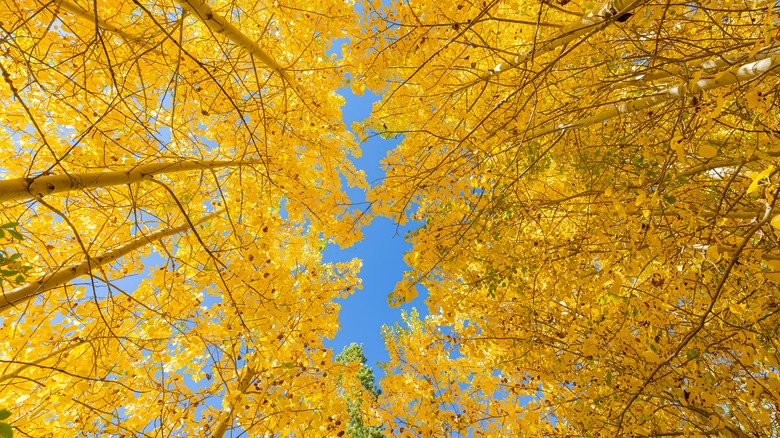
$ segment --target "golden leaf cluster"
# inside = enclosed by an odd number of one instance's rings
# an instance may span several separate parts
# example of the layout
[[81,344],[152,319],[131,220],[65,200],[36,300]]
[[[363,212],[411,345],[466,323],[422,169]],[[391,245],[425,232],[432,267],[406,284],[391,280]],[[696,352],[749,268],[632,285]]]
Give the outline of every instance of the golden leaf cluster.
[[[349,1],[85,0],[0,1],[0,97],[0,171],[2,295],[0,309],[0,408],[13,412],[5,421],[21,436],[226,436],[342,436],[357,405],[371,430],[391,436],[780,436],[780,249],[778,196],[780,15],[776,2],[717,0],[676,3],[643,0],[579,1],[364,1],[357,9]],[[388,353],[381,395],[356,405],[346,395],[360,392],[356,367],[336,360],[322,342],[338,331],[338,299],[358,290],[360,261],[338,264],[321,260],[327,242],[346,247],[361,239],[361,227],[378,215],[414,225],[404,278],[388,296],[392,306],[408,302],[424,289],[428,316],[404,312],[403,322],[384,331]],[[373,135],[400,140],[384,160],[385,178],[370,187],[350,160],[360,154],[360,143]],[[349,83],[356,94],[372,91],[379,97],[369,118],[349,129],[343,124],[339,88]],[[344,184],[367,191],[369,207],[352,205]],[[343,56],[333,55],[331,44],[346,37]]]

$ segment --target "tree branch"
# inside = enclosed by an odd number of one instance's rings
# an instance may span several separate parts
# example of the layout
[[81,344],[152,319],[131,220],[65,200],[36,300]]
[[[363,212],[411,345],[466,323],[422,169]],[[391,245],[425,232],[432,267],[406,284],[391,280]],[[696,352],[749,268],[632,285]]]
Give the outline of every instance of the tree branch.
[[0,181],[0,202],[25,199],[37,198],[58,193],[119,185],[125,185],[151,179],[154,175],[198,170],[204,170],[249,165],[262,164],[260,160],[232,161],[181,160],[174,162],[164,162],[141,165],[122,171],[76,173],[30,178],[19,178]]
[[224,35],[231,41],[249,53],[261,62],[278,73],[297,90],[299,90],[299,86],[293,77],[287,73],[283,67],[274,60],[272,56],[260,48],[260,46],[253,41],[223,17],[215,12],[207,5],[206,0],[176,0],[183,8],[187,9],[195,15],[214,32]]
[[551,123],[539,127],[528,132],[524,138],[528,139],[545,135],[549,133],[583,127],[606,121],[617,116],[637,112],[669,101],[678,99],[690,93],[705,91],[737,83],[751,81],[769,72],[780,64],[780,54],[771,57],[734,67],[719,74],[713,78],[701,79],[683,83],[655,94],[621,103],[611,105],[611,107],[592,116],[573,122],[555,125]]
[[[189,223],[177,227],[160,229],[150,234],[140,236],[127,243],[93,258],[88,256],[82,263],[62,268],[52,273],[45,275],[37,280],[18,287],[0,296],[0,314],[47,291],[63,285],[79,277],[90,273],[93,268],[113,262],[126,255],[149,244],[166,237],[183,232],[191,228]],[[215,212],[205,216],[193,224],[198,225],[218,216],[222,212]]]

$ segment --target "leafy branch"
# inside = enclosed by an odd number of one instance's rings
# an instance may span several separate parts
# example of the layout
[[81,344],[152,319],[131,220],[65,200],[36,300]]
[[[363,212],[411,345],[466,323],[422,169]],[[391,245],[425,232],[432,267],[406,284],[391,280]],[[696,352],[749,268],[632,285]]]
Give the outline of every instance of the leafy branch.
[[[4,249],[0,249],[0,277],[5,280],[18,284],[25,281],[26,272],[32,268],[23,264],[21,258],[21,254],[15,252],[11,252]],[[7,239],[20,241],[24,240],[24,236],[15,229],[19,225],[16,221],[0,225],[0,239]]]

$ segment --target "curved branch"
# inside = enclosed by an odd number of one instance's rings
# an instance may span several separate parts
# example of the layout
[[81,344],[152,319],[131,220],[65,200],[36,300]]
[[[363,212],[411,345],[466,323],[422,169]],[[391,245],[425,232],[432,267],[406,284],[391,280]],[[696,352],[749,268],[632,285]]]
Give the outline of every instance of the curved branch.
[[81,340],[54,351],[32,362],[24,363],[18,368],[11,373],[0,376],[0,382],[1,382],[19,377],[20,373],[26,369],[32,367],[37,366],[47,360],[60,355],[72,349],[89,342],[85,340]]
[[195,15],[214,32],[224,35],[231,41],[249,53],[261,62],[278,73],[297,90],[299,87],[294,78],[287,73],[283,67],[274,60],[272,56],[259,47],[258,45],[222,16],[216,13],[207,5],[206,0],[176,0],[183,8],[187,9]]
[[154,50],[154,46],[141,38],[126,32],[120,28],[102,19],[98,18],[96,12],[90,12],[75,4],[67,0],[54,0],[54,3],[85,21],[95,24],[102,29],[118,35],[126,41],[131,43],[135,43]]
[[[93,258],[89,257],[79,264],[64,267],[52,273],[45,275],[37,280],[18,287],[0,296],[0,314],[47,291],[63,285],[79,277],[90,273],[93,268],[113,262],[126,255],[149,244],[169,236],[183,232],[191,228],[189,223],[176,227],[160,229],[150,234],[138,237],[127,243]],[[198,225],[217,216],[222,212],[215,212],[205,216],[193,224]]]
[[548,52],[567,44],[589,32],[597,32],[603,29],[620,17],[639,6],[647,2],[647,0],[608,0],[599,7],[584,15],[577,21],[563,27],[557,31],[547,40],[525,53],[518,54],[488,70],[488,74],[478,80],[485,80],[498,75],[502,72],[520,65],[524,63],[534,56]]

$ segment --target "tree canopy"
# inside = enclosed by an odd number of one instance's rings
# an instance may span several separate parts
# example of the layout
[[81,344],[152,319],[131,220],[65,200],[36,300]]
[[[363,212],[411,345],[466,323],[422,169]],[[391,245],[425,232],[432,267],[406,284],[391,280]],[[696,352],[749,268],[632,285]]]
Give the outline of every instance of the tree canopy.
[[[0,405],[5,423],[21,436],[479,436],[774,436],[780,434],[780,297],[779,120],[780,10],[776,2],[722,0],[683,2],[632,0],[365,1],[123,0],[2,0],[0,146],[0,325]],[[405,304],[425,289],[427,314],[410,313],[384,334],[390,359],[376,389],[356,345],[337,358],[322,343],[338,331],[338,300],[360,289],[359,262],[323,263],[321,250],[330,243],[345,247],[361,239],[361,228],[378,216],[421,224],[409,235],[408,272],[388,297],[391,305]],[[371,186],[351,161],[371,135],[400,140],[384,161],[385,178]],[[368,119],[349,128],[342,122],[340,88],[348,84],[357,95],[369,91],[379,96]],[[352,204],[345,186],[366,190],[369,207]],[[332,53],[332,43],[347,38],[341,57]]]

